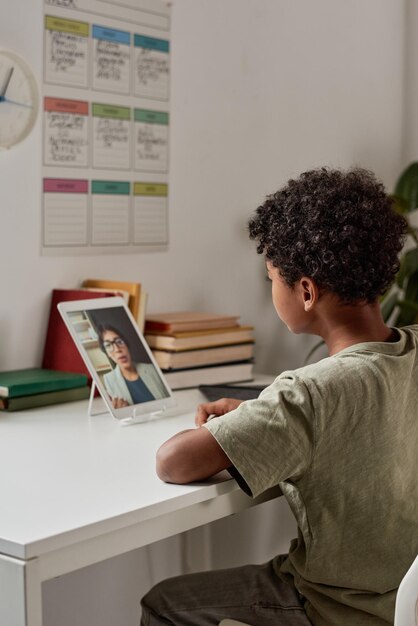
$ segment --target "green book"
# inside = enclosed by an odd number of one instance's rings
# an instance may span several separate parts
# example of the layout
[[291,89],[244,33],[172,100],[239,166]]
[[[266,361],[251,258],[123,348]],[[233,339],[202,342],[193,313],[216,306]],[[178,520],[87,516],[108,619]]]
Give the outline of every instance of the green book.
[[37,407],[87,399],[90,395],[90,387],[86,385],[80,387],[30,395],[11,398],[0,398],[0,410],[9,411],[15,411]]
[[0,396],[8,398],[23,396],[84,386],[87,384],[87,376],[83,374],[74,373],[38,368],[30,368],[28,369],[0,372]]

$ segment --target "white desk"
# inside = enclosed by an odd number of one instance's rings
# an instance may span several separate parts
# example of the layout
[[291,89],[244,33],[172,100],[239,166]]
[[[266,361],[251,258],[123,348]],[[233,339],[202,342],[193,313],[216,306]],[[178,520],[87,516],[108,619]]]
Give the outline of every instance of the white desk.
[[204,399],[197,390],[177,392],[178,415],[143,424],[122,425],[107,414],[87,418],[87,402],[72,403],[17,413],[1,413],[0,418],[0,626],[42,626],[42,582],[226,516],[270,499],[281,493],[274,489],[254,501],[244,494],[225,472],[209,482],[183,486],[164,484],[155,475],[155,453],[161,443],[180,430],[193,427],[194,407]]

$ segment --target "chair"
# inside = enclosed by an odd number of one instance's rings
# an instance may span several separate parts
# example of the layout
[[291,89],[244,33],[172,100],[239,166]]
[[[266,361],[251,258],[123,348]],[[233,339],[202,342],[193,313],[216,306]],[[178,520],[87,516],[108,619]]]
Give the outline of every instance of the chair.
[[400,584],[396,598],[394,626],[418,626],[418,556],[417,556],[402,580]]
[[[418,626],[418,555],[402,580],[399,587],[396,598],[395,611],[394,626]],[[248,625],[238,621],[230,619],[225,619],[220,622],[219,626],[248,626]]]

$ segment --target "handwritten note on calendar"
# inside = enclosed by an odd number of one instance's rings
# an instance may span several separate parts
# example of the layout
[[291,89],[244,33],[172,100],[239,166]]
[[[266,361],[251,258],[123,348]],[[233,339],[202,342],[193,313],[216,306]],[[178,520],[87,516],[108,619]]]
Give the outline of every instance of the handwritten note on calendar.
[[44,164],[49,165],[84,167],[88,166],[88,118],[89,106],[87,102],[52,98],[45,98],[44,105]]
[[129,32],[93,25],[93,88],[98,90],[109,91],[125,94],[129,94],[130,88],[131,62],[130,46],[131,36]]
[[44,0],[43,143],[43,219],[42,252],[46,255],[69,255],[141,252],[145,250],[166,249],[168,242],[169,98],[170,70],[169,7],[163,0],[140,0],[122,3],[110,0]]
[[135,66],[134,70],[135,82],[135,95],[164,100],[168,100],[169,78],[169,42],[166,40],[153,38],[138,34],[135,34],[134,38],[135,54]]
[[126,170],[130,168],[130,140],[131,112],[128,107],[122,107],[93,103],[93,165],[97,168],[117,169]]
[[84,22],[62,19],[51,16],[45,16],[45,78],[46,82],[78,87],[87,87],[88,81],[88,71],[89,61],[88,57],[89,37],[89,25]]
[[134,115],[135,127],[134,139],[135,145],[135,170],[162,172],[167,172],[168,168],[168,113],[162,112],[139,109],[135,109]]

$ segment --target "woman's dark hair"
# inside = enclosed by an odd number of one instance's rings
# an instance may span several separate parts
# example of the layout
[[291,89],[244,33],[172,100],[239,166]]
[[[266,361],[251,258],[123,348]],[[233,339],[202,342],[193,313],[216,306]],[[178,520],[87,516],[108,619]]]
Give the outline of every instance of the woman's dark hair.
[[112,332],[118,335],[124,342],[129,350],[129,344],[122,332],[118,329],[109,324],[101,324],[97,329],[98,338],[100,349],[104,352],[106,352],[104,345],[103,335],[108,331]]
[[285,282],[292,287],[303,275],[312,278],[319,287],[335,293],[344,304],[362,301],[373,302],[387,290],[399,268],[398,256],[404,242],[407,226],[406,220],[394,211],[392,201],[381,184],[370,171],[358,168],[345,171],[322,168],[305,172],[297,179],[288,181],[287,185],[266,199],[265,203],[259,207],[248,225],[250,238],[257,241],[257,252],[264,255],[278,270]]

